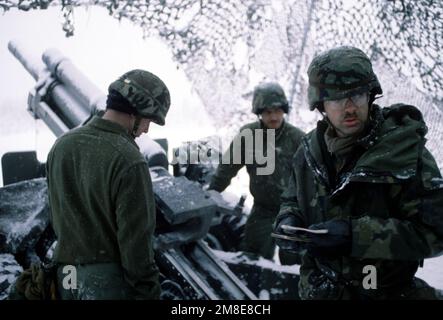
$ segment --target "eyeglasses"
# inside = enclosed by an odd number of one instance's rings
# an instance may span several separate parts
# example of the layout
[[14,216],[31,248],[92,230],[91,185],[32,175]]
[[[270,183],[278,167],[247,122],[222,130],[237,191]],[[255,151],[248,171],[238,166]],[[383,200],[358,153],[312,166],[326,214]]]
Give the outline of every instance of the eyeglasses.
[[328,104],[329,107],[336,109],[344,109],[349,98],[355,106],[359,108],[364,106],[369,100],[369,96],[367,92],[363,92],[363,93],[352,95],[354,96],[344,98],[342,99],[325,101],[325,104]]

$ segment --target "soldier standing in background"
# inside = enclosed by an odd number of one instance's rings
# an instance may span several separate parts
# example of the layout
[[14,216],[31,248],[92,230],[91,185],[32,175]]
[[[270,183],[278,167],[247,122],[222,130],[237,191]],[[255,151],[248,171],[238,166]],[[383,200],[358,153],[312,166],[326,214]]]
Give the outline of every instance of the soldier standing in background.
[[[282,205],[275,223],[275,232],[279,237],[277,243],[281,250],[304,252],[300,271],[299,294],[302,299],[435,299],[439,297],[438,292],[423,281],[414,276],[423,259],[440,255],[443,250],[443,179],[434,159],[425,146],[427,128],[420,111],[412,105],[398,104],[383,108],[373,103],[382,90],[368,57],[360,49],[345,46],[329,50],[315,57],[308,68],[309,83],[308,96],[311,110],[318,109],[324,116],[315,129],[305,136],[293,162],[289,185],[282,197]],[[312,231],[297,230],[291,227],[308,228]],[[367,281],[366,276],[371,276],[372,281]]]
[[[52,224],[58,240],[54,253],[54,261],[58,263],[58,289],[62,299],[158,299],[160,294],[158,270],[155,264],[152,240],[156,222],[154,198],[148,165],[139,151],[134,139],[144,133],[148,132],[151,121],[163,126],[170,104],[170,96],[167,87],[158,77],[149,72],[141,70],[132,70],[113,82],[109,87],[106,110],[102,118],[95,116],[85,125],[70,131],[59,138],[55,143],[48,156],[47,167],[47,175]],[[76,289],[64,288],[63,283],[63,268],[67,264],[75,267],[77,278]]]
[[[252,105],[252,112],[259,117],[258,121],[243,126],[226,152],[225,157],[233,154],[234,142],[240,138],[245,130],[275,130],[275,150],[264,150],[264,152],[275,152],[275,168],[273,174],[257,175],[257,163],[245,163],[243,158],[241,163],[220,164],[208,188],[220,192],[227,188],[231,180],[245,164],[250,178],[250,191],[255,200],[247,221],[244,238],[240,246],[241,250],[271,259],[274,257],[275,243],[271,237],[272,225],[280,206],[280,196],[287,183],[291,160],[300,143],[303,132],[284,120],[284,114],[289,112],[289,105],[282,87],[276,83],[264,83],[259,85],[254,89]],[[249,144],[241,143],[241,154],[255,154],[256,143]]]

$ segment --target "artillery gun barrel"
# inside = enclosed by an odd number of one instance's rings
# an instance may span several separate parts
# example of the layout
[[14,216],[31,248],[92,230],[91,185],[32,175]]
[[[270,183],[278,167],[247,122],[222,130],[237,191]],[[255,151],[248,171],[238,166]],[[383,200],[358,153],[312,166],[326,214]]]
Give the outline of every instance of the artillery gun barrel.
[[[50,99],[52,99],[53,103],[49,102],[49,103],[56,114],[60,115],[59,116],[66,125],[69,130],[81,124],[90,116],[91,112],[84,107],[70,90],[68,90],[64,84],[61,84],[57,81],[53,83],[51,90]],[[38,118],[42,118],[40,114]],[[46,100],[48,101],[48,97]]]
[[[34,55],[23,45],[15,41],[10,41],[8,45],[9,50],[19,61],[37,82],[34,88],[30,91],[28,99],[28,110],[32,113],[34,117],[42,119],[57,137],[68,130],[80,124],[91,115],[92,107],[81,101],[85,99],[85,94],[95,92],[94,101],[102,101],[106,97],[95,86],[91,85],[92,89],[86,91],[85,87],[90,84],[90,81],[78,75],[79,71],[71,64],[67,58],[63,59],[60,53],[56,50],[47,50],[45,59],[51,63],[47,65],[36,59]],[[73,75],[80,81],[85,81],[85,84],[81,86],[72,84],[69,77],[58,78],[57,75],[51,72],[51,68],[59,73],[65,74],[63,67],[67,65],[70,70],[76,69],[77,74]],[[62,60],[66,62],[57,66],[53,63]],[[84,90],[80,93],[76,91],[80,87]],[[96,97],[101,96],[101,100]]]
[[36,81],[39,79],[39,75],[44,71],[44,65],[34,57],[30,52],[25,49],[25,47],[18,42],[14,41],[10,41],[8,44],[8,49],[31,75]]
[[106,95],[82,72],[70,61],[70,59],[63,55],[59,50],[53,48],[46,50],[43,54],[42,59],[53,76],[66,86],[69,91],[75,94],[79,100],[80,104],[89,114],[95,108],[104,109],[106,102]]

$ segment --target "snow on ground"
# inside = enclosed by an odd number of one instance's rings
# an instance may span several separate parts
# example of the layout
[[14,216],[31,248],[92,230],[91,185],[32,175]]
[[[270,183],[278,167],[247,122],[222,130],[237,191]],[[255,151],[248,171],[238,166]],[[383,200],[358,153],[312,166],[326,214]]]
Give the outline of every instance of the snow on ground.
[[6,299],[9,293],[10,287],[11,284],[15,283],[16,279],[21,272],[23,272],[23,268],[17,264],[13,255],[9,254],[0,254],[0,282],[4,287],[0,287],[0,301]]
[[[171,54],[167,47],[157,39],[152,38],[143,40],[141,29],[124,20],[120,22],[110,17],[105,9],[92,6],[88,8],[75,8],[75,37],[66,38],[61,28],[61,14],[59,8],[50,8],[46,10],[23,12],[12,10],[0,16],[0,109],[0,157],[8,151],[36,150],[39,160],[44,162],[55,137],[40,120],[34,120],[26,110],[27,94],[35,83],[31,77],[7,49],[7,42],[12,39],[17,39],[33,50],[36,55],[41,55],[48,47],[55,47],[72,60],[104,93],[109,83],[123,73],[131,69],[140,68],[152,71],[165,81],[171,92],[172,104],[165,127],[153,126],[149,134],[153,138],[168,138],[170,149],[184,141],[194,140],[214,134],[215,129],[202,104],[183,72],[171,58]],[[443,289],[443,256],[427,260],[417,275],[435,287]],[[246,205],[251,208],[253,200],[248,191],[248,176],[244,169],[233,180],[227,191],[237,195],[248,194]],[[0,187],[4,183],[0,174]],[[302,115],[311,118],[312,113]]]
[[416,276],[426,281],[430,285],[439,289],[443,290],[443,256],[425,260],[423,268],[419,268],[418,272],[417,272]]
[[279,265],[270,260],[261,257],[257,260],[250,259],[249,257],[242,252],[227,252],[215,250],[217,256],[223,259],[223,261],[228,262],[234,264],[238,263],[242,263],[250,265],[254,265],[259,267],[271,269],[278,272],[290,273],[295,274],[299,274],[299,265],[286,266],[288,265]]

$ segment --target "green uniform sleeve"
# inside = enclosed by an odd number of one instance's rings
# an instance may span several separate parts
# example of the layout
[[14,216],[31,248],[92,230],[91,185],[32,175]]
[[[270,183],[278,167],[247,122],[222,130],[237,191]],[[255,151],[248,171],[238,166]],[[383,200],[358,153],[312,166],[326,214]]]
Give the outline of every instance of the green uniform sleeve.
[[298,221],[303,221],[305,225],[300,227],[306,227],[307,221],[299,208],[297,198],[296,181],[296,177],[294,168],[292,168],[290,177],[289,178],[287,186],[281,196],[281,203],[279,212],[276,218],[274,224],[275,228],[279,222],[279,221],[291,215],[295,215]]
[[[434,162],[424,159],[423,168],[420,175],[410,182],[401,187],[397,185],[391,188],[399,195],[394,197],[395,211],[391,214],[392,218],[386,219],[365,216],[358,219],[352,220],[353,239],[352,256],[363,258],[398,260],[419,260],[443,254],[443,181]],[[425,149],[425,154],[429,154]]]
[[136,298],[141,299],[158,299],[160,294],[160,289],[158,277],[158,270],[154,260],[153,244],[152,241],[156,222],[154,196],[149,171],[146,163],[140,163],[133,166],[122,174],[119,181],[116,204],[116,213],[118,232],[118,241],[122,264],[125,274],[126,281],[136,290]]
[[244,165],[243,157],[244,151],[244,143],[239,144],[241,145],[240,163],[234,163],[234,146],[236,139],[242,139],[237,135],[231,143],[230,146],[223,156],[224,161],[218,165],[216,172],[212,178],[209,188],[211,190],[215,190],[221,192],[225,190],[229,185],[232,179]]

